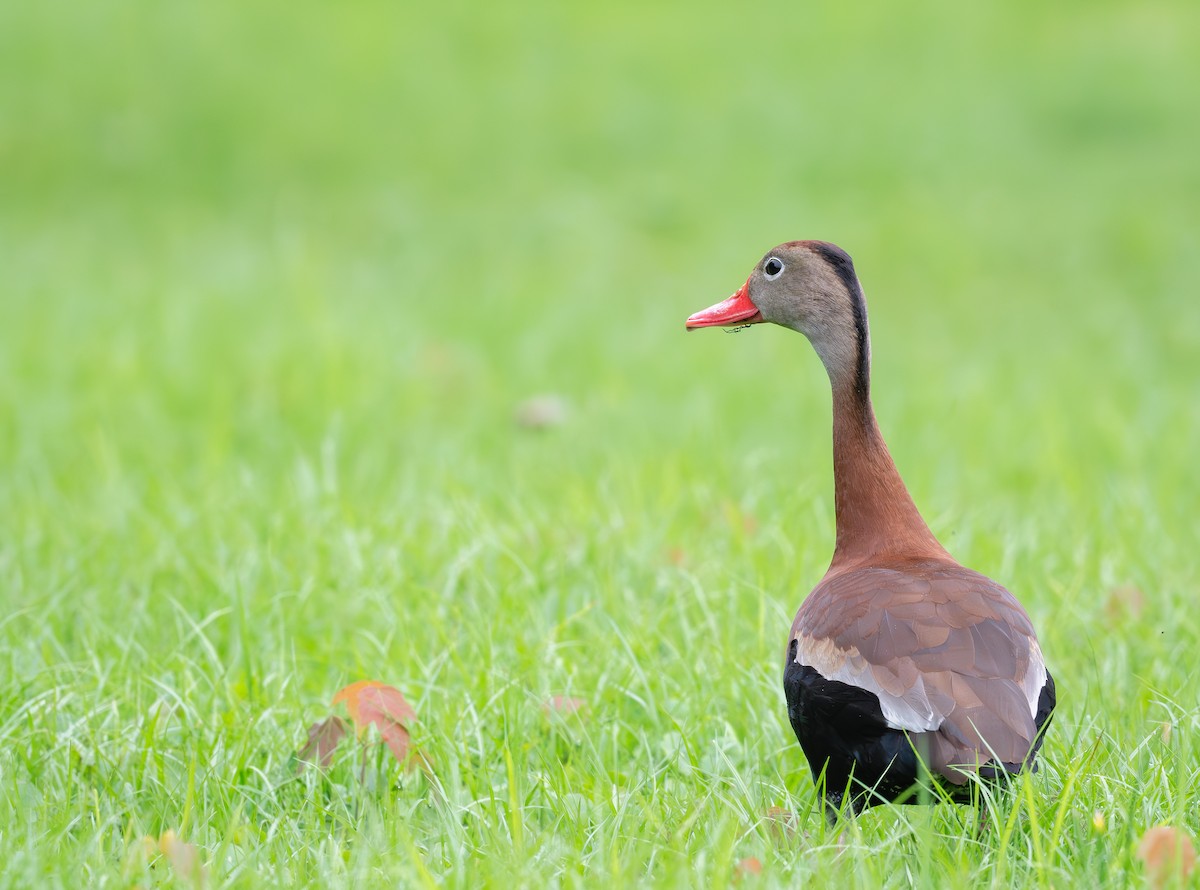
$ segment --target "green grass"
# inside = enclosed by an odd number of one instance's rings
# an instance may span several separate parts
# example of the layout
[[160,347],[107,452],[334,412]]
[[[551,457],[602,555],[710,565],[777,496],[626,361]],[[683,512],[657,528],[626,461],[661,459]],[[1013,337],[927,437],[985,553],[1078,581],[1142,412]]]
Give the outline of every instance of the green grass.
[[[17,887],[156,886],[178,880],[139,843],[169,829],[199,846],[212,886],[729,886],[740,859],[763,863],[741,886],[1142,886],[1136,839],[1159,822],[1200,834],[1200,645],[1196,450],[1200,437],[1200,254],[1194,245],[1200,190],[1200,9],[1193,2],[909,4],[873,12],[779,4],[422,4],[148,3],[0,5],[0,885]],[[779,329],[684,335],[683,318],[733,291],[766,247],[797,236],[833,239],[854,254],[871,303],[879,421],[918,504],[953,554],[1017,592],[1037,624],[1061,700],[1038,776],[994,809],[995,829],[977,838],[956,808],[877,810],[838,832],[826,830],[782,701],[779,666],[791,615],[825,568],[833,543],[828,383],[804,339]],[[368,677],[398,685],[418,709],[415,739],[436,765],[434,781],[376,761],[364,773],[348,745],[327,776],[294,774],[294,754],[338,687]],[[570,401],[568,422],[539,432],[513,424],[515,405],[542,391]],[[541,703],[559,693],[587,700],[583,715],[546,715]],[[767,818],[772,806],[797,814],[794,837]],[[1123,587],[1143,592],[1141,608],[1116,609]]]

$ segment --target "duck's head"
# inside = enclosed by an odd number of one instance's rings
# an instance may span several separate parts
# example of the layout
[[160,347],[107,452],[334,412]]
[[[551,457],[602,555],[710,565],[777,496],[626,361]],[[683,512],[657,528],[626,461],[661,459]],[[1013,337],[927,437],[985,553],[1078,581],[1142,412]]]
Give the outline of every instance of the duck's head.
[[865,302],[851,259],[841,248],[823,241],[795,241],[782,244],[768,252],[757,264],[744,285],[727,300],[689,316],[687,330],[705,327],[734,327],[769,322],[796,330],[809,339],[832,377],[846,373],[856,375],[870,361]]

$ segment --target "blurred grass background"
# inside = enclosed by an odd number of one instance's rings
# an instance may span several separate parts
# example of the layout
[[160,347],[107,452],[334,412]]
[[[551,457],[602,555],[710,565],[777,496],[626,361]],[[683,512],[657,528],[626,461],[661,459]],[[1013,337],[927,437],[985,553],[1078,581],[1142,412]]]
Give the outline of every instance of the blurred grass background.
[[[279,802],[283,763],[336,688],[364,675],[398,683],[416,702],[428,746],[465,802],[509,783],[503,752],[538,760],[539,698],[566,691],[592,701],[592,730],[612,747],[563,785],[597,799],[655,776],[670,733],[703,751],[717,737],[747,784],[745,813],[811,799],[811,785],[784,718],[776,667],[791,614],[825,567],[833,541],[827,382],[803,339],[779,330],[683,335],[683,318],[733,291],[767,247],[795,237],[834,240],[854,255],[871,306],[877,414],[910,489],[951,552],[1017,591],[1038,623],[1065,704],[1047,752],[1062,765],[1103,739],[1115,758],[1088,791],[1126,813],[1124,835],[1066,861],[1074,880],[1126,881],[1130,837],[1177,806],[1196,830],[1194,747],[1158,797],[1113,792],[1116,777],[1157,768],[1144,744],[1165,720],[1196,727],[1196,450],[1200,435],[1200,163],[1200,8],[1191,2],[915,3],[874,9],[792,4],[391,4],[64,2],[0,5],[0,768],[11,825],[2,842],[15,884],[114,874],[129,837],[186,825],[207,850],[230,850],[220,881],[283,880],[274,842],[314,851],[293,879],[351,882],[413,873],[348,817],[345,858],[319,846],[324,832]],[[470,804],[410,829],[438,879],[616,880],[717,881],[747,843],[777,881],[812,878],[813,856],[735,831],[712,788],[692,776],[598,839],[530,789],[529,839]],[[567,422],[537,433],[512,423],[516,405],[542,391],[568,400]],[[921,873],[935,883],[995,866],[966,854]],[[898,872],[883,858],[857,860],[863,885]],[[672,822],[691,825],[690,799],[703,837],[658,836]],[[909,813],[875,822],[904,838]]]

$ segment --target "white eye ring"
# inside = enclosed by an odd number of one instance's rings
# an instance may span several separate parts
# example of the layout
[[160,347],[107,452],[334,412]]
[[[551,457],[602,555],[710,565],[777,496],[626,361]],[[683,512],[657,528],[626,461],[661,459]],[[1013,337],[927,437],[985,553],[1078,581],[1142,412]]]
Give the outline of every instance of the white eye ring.
[[780,277],[785,269],[784,264],[776,257],[770,257],[763,263],[763,272],[766,280],[773,281]]

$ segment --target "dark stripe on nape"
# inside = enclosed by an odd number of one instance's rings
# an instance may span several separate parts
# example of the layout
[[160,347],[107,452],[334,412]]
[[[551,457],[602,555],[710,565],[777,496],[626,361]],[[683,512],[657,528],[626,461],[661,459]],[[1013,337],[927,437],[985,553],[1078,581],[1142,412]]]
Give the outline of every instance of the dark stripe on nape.
[[820,241],[808,241],[804,244],[834,269],[850,298],[856,331],[857,353],[855,388],[856,393],[864,405],[869,404],[869,385],[870,381],[868,331],[865,299],[850,256],[842,249],[831,243]]

